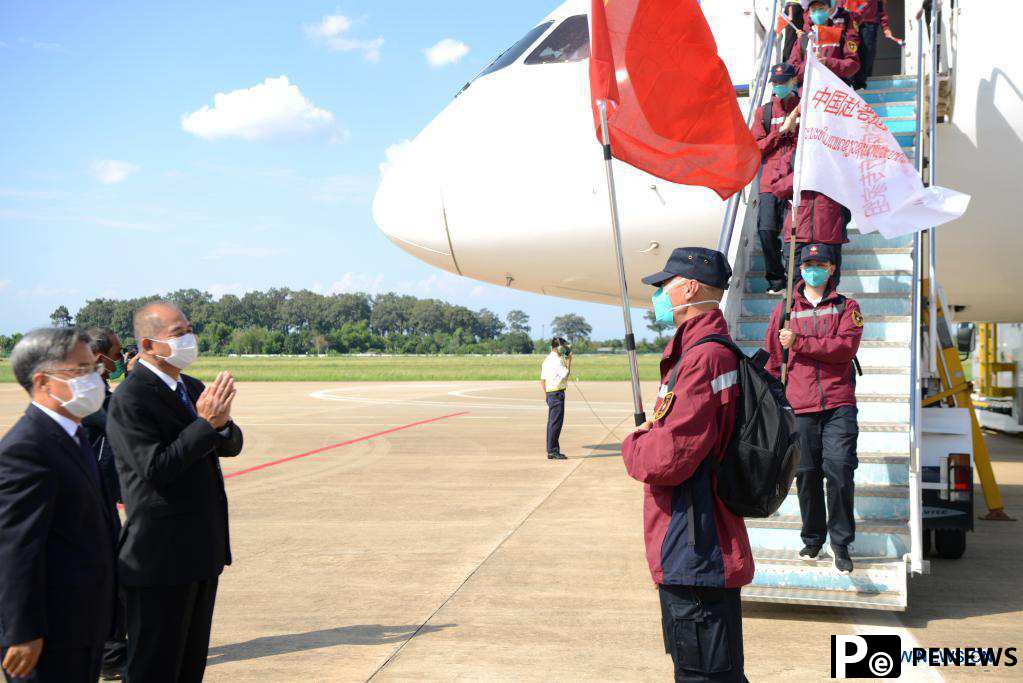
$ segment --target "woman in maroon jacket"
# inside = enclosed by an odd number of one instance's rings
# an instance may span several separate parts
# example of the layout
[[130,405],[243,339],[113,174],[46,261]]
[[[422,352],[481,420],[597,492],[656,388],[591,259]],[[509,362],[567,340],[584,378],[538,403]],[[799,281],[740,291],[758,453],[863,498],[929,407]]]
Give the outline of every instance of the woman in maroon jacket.
[[[781,325],[784,302],[777,304],[768,326],[765,343],[770,355],[766,369],[779,377],[781,373],[783,349],[789,350],[786,394],[795,414],[802,456],[796,475],[804,546],[799,556],[812,561],[820,555],[827,534],[830,538],[834,567],[841,572],[850,573],[853,567],[848,548],[855,536],[854,501],[854,472],[858,463],[856,449],[858,432],[854,360],[862,336],[864,320],[857,302],[838,294],[831,279],[834,269],[834,247],[824,244],[809,244],[802,248],[799,257],[803,281],[794,293],[792,312],[784,330]],[[827,499],[822,483],[827,480]]]

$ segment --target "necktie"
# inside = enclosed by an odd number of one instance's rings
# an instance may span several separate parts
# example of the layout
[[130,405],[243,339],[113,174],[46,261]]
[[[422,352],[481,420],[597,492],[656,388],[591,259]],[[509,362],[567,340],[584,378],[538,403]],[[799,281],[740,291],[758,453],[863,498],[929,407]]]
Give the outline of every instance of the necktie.
[[81,450],[81,456],[86,463],[88,468],[93,474],[97,483],[100,481],[100,475],[97,460],[95,455],[86,435],[84,428],[79,425],[75,435]]
[[188,396],[183,383],[179,381],[176,386],[176,393],[178,397],[192,416],[196,418],[197,413],[191,401]]

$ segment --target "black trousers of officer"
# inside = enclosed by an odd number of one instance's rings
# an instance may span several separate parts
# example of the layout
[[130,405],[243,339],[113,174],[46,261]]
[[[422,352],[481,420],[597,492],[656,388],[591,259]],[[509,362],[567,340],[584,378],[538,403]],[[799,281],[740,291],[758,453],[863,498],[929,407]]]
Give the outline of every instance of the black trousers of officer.
[[878,23],[865,23],[860,25],[859,30],[860,41],[859,54],[861,65],[853,81],[854,88],[858,89],[866,87],[868,77],[872,76],[877,49],[879,27]]
[[202,681],[206,665],[218,580],[215,578],[179,586],[126,587],[128,623],[128,657],[126,682],[131,683],[198,683]]
[[126,604],[124,594],[122,589],[118,594],[116,619],[113,635],[104,645],[102,652],[102,670],[107,671],[122,669],[126,666],[127,656]]
[[765,278],[770,286],[775,289],[783,289],[786,285],[786,270],[782,260],[782,244],[780,236],[784,223],[785,212],[789,201],[778,199],[770,192],[763,192],[759,194],[758,209],[758,233],[765,263]]
[[673,660],[675,681],[712,681],[745,683],[740,589],[713,588],[669,585],[660,585],[659,589],[665,650]]
[[[48,646],[44,640],[43,650],[39,661],[31,676],[24,678],[13,678],[4,672],[5,680],[11,683],[25,681],[36,683],[96,683],[100,674],[100,648],[69,648]],[[6,655],[6,648],[0,648],[0,662]]]
[[[855,538],[854,498],[854,473],[858,465],[856,450],[858,433],[857,410],[856,406],[845,406],[814,413],[796,415],[796,425],[801,451],[801,460],[797,473],[797,489],[802,521],[802,541],[809,546],[822,546],[826,536],[830,536],[831,545],[848,546]],[[825,481],[827,485],[826,495],[824,488]]]
[[546,445],[548,454],[560,453],[560,445],[559,441],[564,421],[565,391],[561,390],[546,393],[546,399],[549,410],[548,415]]

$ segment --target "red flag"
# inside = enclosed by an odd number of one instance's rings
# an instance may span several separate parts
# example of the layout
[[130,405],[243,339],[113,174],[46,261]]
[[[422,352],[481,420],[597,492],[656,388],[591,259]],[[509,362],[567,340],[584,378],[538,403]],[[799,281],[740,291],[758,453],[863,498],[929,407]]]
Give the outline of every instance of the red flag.
[[615,101],[619,105],[608,112],[613,156],[658,177],[680,184],[706,186],[726,199],[751,181],[760,164],[760,153],[738,107],[732,81],[717,53],[715,40],[696,0],[592,0],[590,77],[593,106],[598,141],[600,137],[600,116],[595,102],[601,99]]

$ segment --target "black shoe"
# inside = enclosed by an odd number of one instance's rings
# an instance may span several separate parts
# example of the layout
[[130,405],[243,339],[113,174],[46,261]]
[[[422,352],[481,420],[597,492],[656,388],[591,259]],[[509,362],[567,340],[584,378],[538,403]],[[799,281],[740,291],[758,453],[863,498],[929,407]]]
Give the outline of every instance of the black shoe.
[[853,563],[850,557],[847,547],[843,546],[838,546],[832,545],[833,564],[834,568],[841,573],[850,574],[853,570]]
[[803,549],[800,550],[799,555],[800,559],[807,560],[816,560],[820,554],[822,549],[822,545],[805,545]]
[[557,453],[549,453],[547,456],[548,459],[557,460],[567,460],[567,456],[559,452]]
[[124,676],[124,666],[116,667],[104,667],[101,671],[100,678],[105,681],[122,680]]
[[768,284],[767,293],[772,294],[782,293],[786,291],[787,286],[787,282],[770,282],[769,280]]

